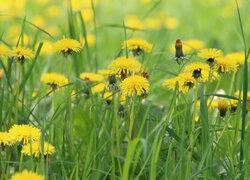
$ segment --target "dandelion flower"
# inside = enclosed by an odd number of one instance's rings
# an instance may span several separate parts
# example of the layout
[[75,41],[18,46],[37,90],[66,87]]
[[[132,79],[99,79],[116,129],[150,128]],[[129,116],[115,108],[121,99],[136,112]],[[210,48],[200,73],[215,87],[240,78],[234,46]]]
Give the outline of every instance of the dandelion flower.
[[144,51],[148,53],[150,53],[152,49],[152,45],[146,41],[140,38],[133,38],[123,42],[123,44],[122,48],[125,49],[127,46],[128,50],[131,50],[135,56],[139,55]]
[[234,52],[227,54],[225,57],[225,58],[231,60],[229,61],[234,61],[240,66],[244,64],[245,60],[245,56],[244,52]]
[[38,141],[40,139],[41,133],[39,129],[35,127],[33,127],[29,125],[13,125],[9,131],[9,135],[12,137],[15,142],[23,142],[23,144],[27,144],[31,139],[32,143],[34,141]]
[[176,84],[178,82],[179,78],[177,77],[172,78],[168,79],[163,82],[162,86],[165,87],[169,88],[171,90],[175,90]]
[[86,72],[80,74],[80,78],[84,80],[85,81],[95,82],[99,82],[104,80],[104,77],[102,75],[94,73]]
[[61,86],[68,84],[68,79],[64,76],[60,74],[56,73],[47,73],[42,75],[40,80],[41,80],[42,83],[50,85],[53,89],[56,89]]
[[137,75],[133,75],[125,79],[120,85],[121,90],[124,95],[126,96],[143,95],[149,92],[149,83],[147,79],[141,76]]
[[230,101],[230,112],[233,113],[237,110],[238,104],[238,100],[232,99],[230,99],[229,103]]
[[4,57],[9,55],[11,51],[10,50],[9,48],[4,45],[0,44],[0,57]]
[[54,47],[55,51],[61,52],[66,56],[70,54],[74,51],[75,52],[80,52],[81,48],[82,48],[80,43],[76,40],[67,38],[62,38],[64,39],[58,40],[58,41],[54,43]]
[[238,66],[237,62],[228,58],[224,57],[219,57],[215,63],[214,65],[214,69],[218,71],[220,73],[229,73],[233,71],[234,72],[236,72],[238,68]]
[[103,96],[103,97],[107,102],[107,104],[110,104],[112,100],[112,96],[114,94],[111,92],[105,92]]
[[195,62],[193,63],[192,63],[186,66],[185,70],[183,71],[187,72],[191,72],[194,78],[200,81],[203,81],[204,82],[208,80],[209,76],[210,69],[209,65],[204,63],[199,62]]
[[[42,145],[40,141],[34,141],[36,142],[29,143],[25,145],[23,145],[22,150],[21,152],[26,155],[32,156],[31,155],[31,154],[35,156],[36,157],[40,157],[40,156],[42,152]],[[46,142],[44,142],[44,155],[47,156],[48,156],[54,153],[55,151],[55,147],[50,144]]]
[[195,85],[195,78],[194,78],[192,73],[190,72],[184,72],[178,75],[179,88],[180,92],[184,93],[188,92],[188,90],[193,88]]
[[122,57],[120,57],[112,61],[110,65],[109,66],[110,71],[114,74],[126,74],[124,75],[132,74],[134,72],[139,72],[141,67],[141,64],[132,57],[125,58],[127,57],[124,56]]
[[[96,42],[96,37],[92,34],[87,34],[86,37],[88,45],[89,46],[93,46]],[[85,44],[85,39],[81,34],[80,37],[80,42],[83,47]]]
[[207,49],[201,49],[199,53],[198,54],[199,57],[206,59],[206,60],[208,63],[208,64],[212,66],[217,58],[222,56],[222,51],[215,48],[211,48]]
[[179,23],[178,19],[171,17],[167,17],[165,20],[165,27],[168,29],[176,29],[178,27]]
[[14,47],[12,52],[12,56],[18,60],[18,62],[19,60],[22,65],[26,59],[33,59],[35,56],[32,50],[28,48],[24,47]]
[[106,83],[100,83],[91,88],[93,94],[100,93],[104,91],[105,89],[109,89],[108,88]]
[[10,145],[11,141],[11,139],[9,138],[11,138],[8,132],[0,132],[0,146],[3,146]]
[[20,173],[16,173],[9,179],[12,180],[42,180],[45,178],[41,175],[39,175],[30,171],[25,170]]
[[125,25],[130,28],[132,28],[142,30],[144,27],[142,23],[139,18],[140,17],[138,17],[134,15],[130,15],[126,17],[125,20]]
[[111,73],[112,72],[108,69],[101,69],[96,72],[99,74],[105,76],[109,76]]
[[223,117],[221,118],[225,117],[228,107],[228,101],[225,99],[219,99],[218,102],[218,108],[220,113],[220,117]]
[[161,20],[158,18],[147,18],[145,21],[145,27],[148,29],[155,29],[153,30],[158,29],[160,28],[162,24],[161,25]]

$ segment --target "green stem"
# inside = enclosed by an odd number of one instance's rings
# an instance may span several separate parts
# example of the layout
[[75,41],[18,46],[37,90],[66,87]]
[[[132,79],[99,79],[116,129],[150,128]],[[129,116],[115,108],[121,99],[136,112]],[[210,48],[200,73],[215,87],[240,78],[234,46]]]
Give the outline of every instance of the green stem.
[[236,72],[234,72],[232,78],[229,91],[229,95],[231,95],[233,88],[234,83],[236,75]]
[[113,95],[114,105],[114,121],[115,131],[114,131],[116,135],[116,140],[117,152],[119,156],[121,155],[120,140],[119,131],[118,116],[118,107],[119,109],[118,101],[116,95],[116,94]]
[[133,138],[133,129],[135,121],[135,116],[134,118],[135,110],[135,104],[136,96],[134,96],[132,100],[132,106],[130,116],[129,131],[129,137],[130,141],[128,142],[131,142]]
[[18,79],[16,83],[16,87],[15,102],[15,108],[16,106],[15,111],[15,119],[14,124],[17,124],[18,120],[18,104],[19,96],[20,86],[21,80],[22,70],[22,66],[19,62],[18,67],[19,65],[18,70],[18,77],[17,77]]
[[23,171],[22,170],[23,157],[23,153],[21,153],[20,161],[19,166],[19,172]]
[[[190,138],[189,140],[190,144],[189,142],[190,146],[190,151],[188,153],[188,157],[189,161],[187,161],[186,175],[186,179],[188,179],[190,175],[190,163],[192,159],[192,150],[194,146],[194,136],[195,124],[196,108],[197,101],[198,97],[198,87],[196,87],[195,90],[195,94],[193,108],[193,113],[191,125]],[[197,85],[197,82],[196,83]]]
[[[73,130],[73,125],[72,110],[71,95],[71,89],[69,85],[68,87],[67,96],[69,97],[68,100],[68,112],[69,124],[69,128],[70,144],[70,149],[72,155],[73,153],[74,145]],[[69,56],[68,55],[66,59],[67,77],[70,84],[70,67]]]

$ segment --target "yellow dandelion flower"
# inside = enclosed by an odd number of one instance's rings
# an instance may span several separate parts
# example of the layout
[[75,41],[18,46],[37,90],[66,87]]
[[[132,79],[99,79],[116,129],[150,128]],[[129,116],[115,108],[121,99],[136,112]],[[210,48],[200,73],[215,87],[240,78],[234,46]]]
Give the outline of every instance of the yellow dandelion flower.
[[237,110],[238,104],[238,100],[232,99],[230,99],[229,103],[230,101],[230,112],[233,113]]
[[47,14],[51,17],[58,17],[62,14],[62,10],[57,6],[56,5],[53,5],[49,6],[46,10],[46,14]]
[[108,89],[108,87],[106,83],[100,83],[95,86],[91,88],[93,94],[99,93],[103,92],[103,91]]
[[10,55],[11,51],[7,46],[0,44],[0,58],[3,57]]
[[26,59],[33,59],[35,56],[32,50],[28,48],[24,47],[20,47],[20,46],[18,47],[14,47],[12,52],[12,56],[22,63],[23,64]]
[[[183,52],[185,54],[187,54],[193,51],[202,49],[205,46],[203,42],[197,39],[190,39],[192,40],[188,40],[182,41],[183,48],[182,46]],[[172,53],[176,52],[175,51],[175,43],[172,43],[169,47]]]
[[222,51],[215,48],[211,48],[207,49],[201,49],[199,53],[197,54],[198,56],[207,60],[208,64],[213,65],[214,63],[217,58],[222,56],[223,55]]
[[[95,35],[91,34],[87,34],[86,37],[88,44],[88,46],[92,46],[96,43],[96,39]],[[85,44],[85,40],[83,36],[81,34],[80,37],[80,42],[83,47]]]
[[134,60],[136,59],[132,57],[131,56],[127,58],[124,56],[122,57],[120,57],[112,61],[110,65],[109,64],[109,68],[111,72],[111,73],[116,74],[122,74],[120,73],[130,74],[134,72],[136,72],[136,73],[140,71],[141,65],[138,61]]
[[[23,153],[23,154],[31,156],[31,154],[35,156],[36,157],[40,157],[40,156],[42,152],[42,145],[40,141],[36,141],[31,143],[29,143],[25,145],[23,145],[21,153]],[[55,147],[48,143],[49,142],[44,142],[44,154],[45,156],[50,155],[54,153],[55,153]]]
[[16,173],[9,179],[12,180],[43,180],[44,178],[44,176],[34,173],[30,171],[25,170],[20,173]]
[[143,95],[149,92],[149,83],[147,79],[141,76],[137,75],[133,75],[125,79],[120,85],[121,90],[125,97],[126,96]]
[[92,9],[90,8],[86,8],[81,11],[81,12],[83,19],[85,22],[89,22],[89,21],[93,20],[94,14]]
[[199,121],[199,116],[195,116],[195,122],[198,123]]
[[47,73],[42,75],[40,80],[42,83],[50,85],[53,89],[57,89],[58,87],[63,86],[67,84],[68,84],[68,79],[64,76],[60,74],[56,73]]
[[0,80],[1,80],[4,74],[4,70],[2,69],[0,69]]
[[44,17],[40,15],[35,15],[37,16],[33,16],[31,20],[32,23],[39,27],[44,27],[46,25],[46,21]]
[[232,71],[235,72],[238,70],[238,66],[237,62],[228,58],[224,57],[219,57],[215,63],[214,65],[214,69],[218,71],[220,73],[228,73]]
[[23,142],[23,144],[26,144],[31,141],[38,141],[40,139],[41,133],[39,129],[35,127],[33,127],[29,125],[13,125],[9,131],[9,135],[12,137],[15,142]]
[[[43,44],[40,54],[45,55],[52,54],[53,52],[53,43],[49,41],[45,40],[47,41],[43,41]],[[38,46],[40,44],[37,44],[37,48]]]
[[142,30],[144,27],[142,23],[139,18],[140,17],[138,17],[134,15],[130,15],[126,17],[125,20],[125,25],[130,28],[132,28]]
[[81,72],[80,77],[81,79],[86,80],[92,82],[99,82],[104,80],[104,77],[102,75],[94,73],[86,72],[82,73]]
[[12,142],[11,138],[8,132],[0,132],[0,146],[3,146],[10,145]]
[[123,42],[123,46],[122,47],[123,49],[127,47],[127,48],[129,48],[127,49],[132,51],[134,55],[140,55],[142,52],[143,51],[150,53],[152,49],[152,45],[146,41],[140,38],[133,38]]
[[75,52],[80,52],[80,51],[82,47],[80,43],[76,40],[67,38],[62,38],[64,39],[58,40],[58,41],[54,43],[54,47],[55,51],[61,52],[66,56],[70,54],[74,51]]
[[184,70],[186,72],[191,72],[194,78],[204,82],[208,80],[209,76],[210,69],[209,65],[204,63],[199,62],[196,62],[192,63],[186,66]]
[[166,87],[171,90],[175,90],[176,84],[178,82],[179,78],[177,77],[173,77],[175,78],[171,78],[164,81],[162,85],[164,87]]
[[192,73],[190,72],[184,72],[178,75],[179,88],[180,92],[184,93],[188,92],[188,90],[192,89],[195,85],[195,78],[194,78]]
[[113,93],[111,92],[105,92],[103,96],[104,99],[108,101],[109,104],[112,100],[112,97]]
[[101,69],[97,71],[97,73],[104,76],[108,76],[111,75],[112,72],[108,69]]
[[218,108],[220,113],[220,117],[225,117],[228,107],[229,103],[228,104],[228,100],[224,99],[219,99],[218,102]]
[[147,29],[151,29],[155,30],[156,29],[160,29],[160,28],[162,25],[161,20],[158,18],[148,18],[146,19],[144,25],[145,23],[145,28]]
[[168,29],[176,29],[178,27],[179,23],[178,19],[171,17],[167,17],[165,20],[165,27]]
[[[239,95],[240,91],[236,91],[234,95],[235,97],[239,98]],[[248,91],[247,94],[247,101],[250,101],[250,91]],[[240,99],[243,100],[243,92],[241,92],[241,95]]]
[[[228,54],[224,57],[227,59],[230,59],[230,61],[236,61],[236,62],[239,66],[244,64],[245,60],[245,53],[243,52],[233,52]],[[248,61],[249,63],[249,60]]]
[[[216,100],[209,98],[207,101],[207,106],[209,106],[210,104],[209,110],[214,109],[217,107],[218,107],[218,100]],[[200,101],[197,101],[196,107],[200,108]],[[211,101],[211,105],[210,103]]]

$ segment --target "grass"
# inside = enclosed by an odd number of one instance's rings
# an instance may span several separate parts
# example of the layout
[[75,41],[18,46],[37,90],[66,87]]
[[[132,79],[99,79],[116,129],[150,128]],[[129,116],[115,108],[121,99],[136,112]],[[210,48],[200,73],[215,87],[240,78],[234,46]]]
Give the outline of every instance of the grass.
[[[91,19],[86,18],[87,12],[82,14],[81,10],[87,8],[80,4],[78,9],[73,0],[67,0],[64,5],[58,1],[40,5],[35,1],[26,5],[14,16],[10,10],[2,9],[0,4],[0,43],[12,48],[14,46],[26,46],[33,50],[35,57],[21,65],[12,56],[6,57],[0,56],[0,68],[5,73],[0,80],[0,131],[7,131],[15,124],[29,124],[40,129],[41,133],[41,158],[21,154],[22,144],[18,143],[7,146],[0,144],[0,179],[9,179],[15,172],[21,172],[25,169],[41,174],[46,179],[120,179],[124,180],[133,179],[248,179],[250,170],[249,141],[249,104],[248,89],[249,77],[248,70],[250,26],[247,21],[249,16],[246,2],[234,0],[233,4],[227,1],[215,2],[208,0],[203,2],[199,1],[154,1],[145,4],[139,1],[112,0],[112,6],[110,2],[89,0],[86,4],[93,14]],[[144,53],[136,58],[149,73],[150,93],[144,97],[139,96],[127,97],[125,103],[121,105],[119,89],[114,89],[111,94],[112,101],[107,103],[109,97],[105,97],[106,88],[103,93],[93,94],[91,90],[99,82],[87,83],[79,77],[81,72],[92,72],[96,73],[101,69],[107,69],[112,59],[121,56],[128,56],[132,54],[129,50],[127,43],[125,49],[121,50],[122,42],[133,37],[141,37],[154,45],[151,53]],[[178,91],[178,83],[173,91],[161,86],[163,81],[179,74],[190,63],[204,60],[197,56],[197,49],[187,54],[184,64],[178,65],[175,60],[174,53],[169,50],[170,44],[180,38],[184,40],[193,39],[201,39],[206,47],[222,49],[224,54],[236,51],[244,51],[244,64],[234,73],[220,74],[220,79],[216,81],[200,83],[185,94]],[[130,27],[125,15],[134,14],[139,16],[139,22],[146,22],[149,17],[153,17],[157,14],[165,13],[170,17],[175,17],[179,23],[176,28],[170,29],[163,26],[157,29],[141,29],[137,27]],[[80,53],[73,53],[65,58],[61,53],[51,52],[44,52],[48,46],[45,41],[54,42],[64,36],[85,42]],[[57,72],[66,76],[71,81],[55,92],[40,82],[41,75],[47,72]],[[222,98],[229,100],[239,100],[238,106],[234,114],[228,109],[225,117],[221,118],[217,108],[212,108],[211,99]],[[44,141],[48,142],[54,146],[56,151],[49,159],[45,156]],[[61,14],[53,17],[43,12],[53,4],[60,9]],[[32,17],[40,13],[48,26],[43,25],[38,21],[33,21]],[[18,27],[17,40],[13,42],[11,27]],[[97,39],[93,44],[89,39],[89,33]],[[243,94],[237,97],[233,94],[238,90]],[[56,28],[59,32],[50,31],[50,26]],[[226,94],[219,94],[218,89],[223,89]],[[104,83],[109,84],[109,80],[106,76]],[[11,3],[9,7],[16,7]],[[223,17],[222,21],[216,17]],[[200,106],[196,105],[199,100]]]

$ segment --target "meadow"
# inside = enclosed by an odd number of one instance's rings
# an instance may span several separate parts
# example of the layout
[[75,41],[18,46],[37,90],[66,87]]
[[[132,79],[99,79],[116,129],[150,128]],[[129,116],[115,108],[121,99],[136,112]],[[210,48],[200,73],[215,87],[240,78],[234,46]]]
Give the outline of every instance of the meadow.
[[250,92],[248,88],[249,81],[250,0],[173,0],[52,0],[0,0],[0,180],[38,180],[119,179],[123,180],[134,179],[142,180],[151,179],[181,180],[204,179],[209,180],[250,179]]

